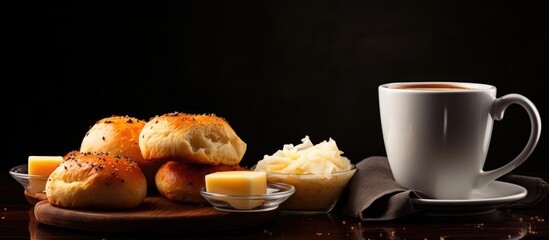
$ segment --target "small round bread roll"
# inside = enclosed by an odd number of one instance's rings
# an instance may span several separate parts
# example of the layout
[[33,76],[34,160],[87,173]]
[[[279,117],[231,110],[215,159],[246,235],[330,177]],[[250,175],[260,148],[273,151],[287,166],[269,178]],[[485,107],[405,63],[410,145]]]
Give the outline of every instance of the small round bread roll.
[[76,152],[72,152],[50,175],[46,185],[46,196],[50,204],[64,208],[106,210],[128,209],[133,208],[141,204],[145,199],[147,192],[147,186],[145,177],[136,162],[127,157],[106,153],[92,152],[86,153]]
[[145,125],[146,121],[132,117],[126,116],[111,116],[99,120],[89,129],[82,141],[80,148],[80,152],[107,152],[112,154],[130,157],[130,158],[138,163],[147,180],[148,187],[154,186],[154,179],[156,172],[162,163],[155,161],[148,161],[143,158],[139,145],[139,135],[142,129]]
[[225,119],[213,115],[197,115],[174,112],[151,118],[143,128],[140,134],[139,143],[142,155],[145,159],[152,160],[157,160],[161,159],[177,161],[181,161],[187,163],[208,164],[213,165],[221,164],[230,165],[238,165],[242,159],[247,147],[246,143],[240,139]]
[[169,161],[161,166],[156,175],[156,185],[159,192],[170,201],[185,203],[201,204],[208,203],[200,194],[201,188],[205,186],[205,176],[211,173],[221,171],[244,170],[247,169],[236,165],[218,165],[196,164],[188,164],[178,161]]

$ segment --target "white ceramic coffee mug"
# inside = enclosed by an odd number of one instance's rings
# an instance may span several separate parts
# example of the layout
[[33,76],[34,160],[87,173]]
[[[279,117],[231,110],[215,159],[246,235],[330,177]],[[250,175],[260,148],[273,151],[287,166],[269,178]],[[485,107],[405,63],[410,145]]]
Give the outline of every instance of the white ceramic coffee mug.
[[[456,82],[397,82],[384,84],[378,87],[380,115],[385,147],[390,166],[396,182],[409,189],[418,190],[434,198],[441,199],[471,199],[473,189],[482,187],[516,168],[526,160],[536,147],[541,131],[541,120],[535,105],[527,98],[518,94],[508,94],[496,99],[496,87],[487,84]],[[520,154],[505,165],[491,171],[482,171],[489,148],[494,119],[501,120],[507,107],[512,104],[517,104],[523,107],[530,117],[531,131],[529,139]]]

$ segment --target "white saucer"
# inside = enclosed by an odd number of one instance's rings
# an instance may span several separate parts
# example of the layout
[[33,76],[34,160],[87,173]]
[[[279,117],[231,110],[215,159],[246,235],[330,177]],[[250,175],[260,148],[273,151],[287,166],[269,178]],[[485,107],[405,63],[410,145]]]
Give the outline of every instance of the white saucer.
[[436,216],[465,216],[491,213],[498,209],[523,198],[527,195],[527,191],[524,187],[510,183],[498,181],[493,181],[484,187],[473,191],[472,199],[461,199],[457,200],[445,199],[428,199],[412,198],[411,200],[415,208],[419,210],[424,210],[427,215]]

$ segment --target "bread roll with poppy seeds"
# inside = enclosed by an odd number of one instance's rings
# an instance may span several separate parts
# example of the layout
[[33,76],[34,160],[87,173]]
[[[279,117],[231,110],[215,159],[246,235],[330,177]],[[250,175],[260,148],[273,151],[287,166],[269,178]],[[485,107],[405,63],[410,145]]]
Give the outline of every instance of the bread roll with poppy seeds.
[[155,161],[148,161],[143,158],[139,144],[139,135],[142,129],[145,125],[147,121],[128,116],[117,116],[113,116],[104,118],[97,121],[88,131],[83,138],[80,148],[80,152],[107,152],[116,155],[127,156],[139,164],[140,168],[146,177],[148,186],[155,187],[154,179],[156,172],[162,163]]
[[81,209],[110,210],[128,209],[136,207],[144,202],[147,192],[147,185],[145,177],[137,163],[128,157],[116,155],[108,153],[94,152],[83,153],[81,152],[72,152],[50,175],[46,184],[46,196],[50,204],[65,208]]
[[186,163],[216,165],[220,164],[227,165],[238,165],[242,159],[245,153],[247,145],[235,132],[225,119],[212,114],[206,115],[189,114],[177,112],[154,116],[147,122],[140,133],[139,144],[143,156],[146,160],[157,161],[180,161]]

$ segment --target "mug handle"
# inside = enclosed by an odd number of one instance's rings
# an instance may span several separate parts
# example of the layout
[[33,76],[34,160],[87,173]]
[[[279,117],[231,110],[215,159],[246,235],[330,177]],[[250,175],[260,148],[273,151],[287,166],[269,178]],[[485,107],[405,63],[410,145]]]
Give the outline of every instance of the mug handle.
[[520,165],[526,160],[533,151],[537,144],[541,133],[541,121],[540,116],[536,107],[530,100],[523,96],[518,94],[508,94],[496,99],[495,98],[491,113],[492,118],[498,121],[503,119],[504,112],[509,105],[513,104],[517,104],[523,107],[527,112],[529,116],[531,124],[531,130],[528,142],[519,155],[517,155],[514,159],[503,166],[496,169],[485,172],[481,170],[481,171],[476,179],[475,188],[480,188],[518,167]]

